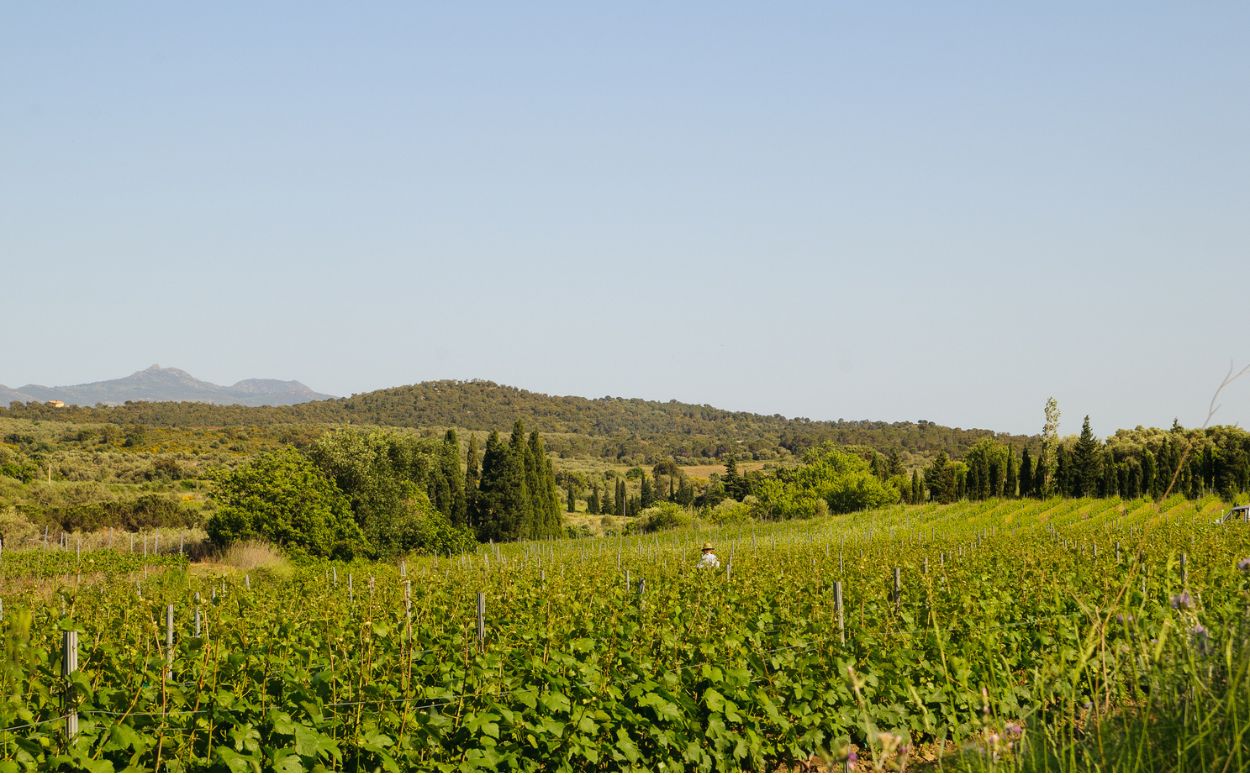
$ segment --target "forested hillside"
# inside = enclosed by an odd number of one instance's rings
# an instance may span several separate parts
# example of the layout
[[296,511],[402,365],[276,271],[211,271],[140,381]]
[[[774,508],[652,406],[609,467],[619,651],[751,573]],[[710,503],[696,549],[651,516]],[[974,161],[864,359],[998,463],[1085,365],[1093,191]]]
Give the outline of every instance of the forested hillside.
[[484,381],[435,381],[359,394],[351,397],[279,407],[220,406],[201,403],[128,403],[120,406],[52,408],[38,403],[14,403],[0,416],[128,426],[205,427],[316,424],[361,424],[411,428],[448,427],[486,431],[509,427],[518,419],[549,436],[549,449],[563,456],[600,457],[635,463],[651,463],[669,456],[686,463],[716,461],[732,453],[741,459],[773,459],[788,457],[825,441],[904,452],[908,459],[928,460],[940,452],[959,457],[979,439],[990,437],[1019,447],[1027,438],[983,430],[946,427],[929,422],[823,421],[727,411],[703,405],[606,397],[597,399],[546,395]]

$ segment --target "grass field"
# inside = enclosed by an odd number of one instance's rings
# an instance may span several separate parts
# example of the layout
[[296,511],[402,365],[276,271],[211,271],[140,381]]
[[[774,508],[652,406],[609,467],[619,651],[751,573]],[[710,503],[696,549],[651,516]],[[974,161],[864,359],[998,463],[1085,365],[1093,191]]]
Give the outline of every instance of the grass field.
[[[624,537],[486,546],[474,557],[405,560],[401,563],[304,564],[280,573],[219,566],[193,572],[177,555],[153,562],[115,551],[6,551],[0,559],[5,660],[0,671],[0,759],[21,769],[469,769],[686,770],[835,769],[1246,770],[1250,703],[1248,525],[1214,525],[1227,503],[1075,501],[1009,501],[885,509],[812,521]],[[78,632],[78,670],[61,679],[62,631]],[[694,568],[703,540],[716,542],[723,562],[718,572]],[[68,739],[65,715],[77,713],[78,734]]]

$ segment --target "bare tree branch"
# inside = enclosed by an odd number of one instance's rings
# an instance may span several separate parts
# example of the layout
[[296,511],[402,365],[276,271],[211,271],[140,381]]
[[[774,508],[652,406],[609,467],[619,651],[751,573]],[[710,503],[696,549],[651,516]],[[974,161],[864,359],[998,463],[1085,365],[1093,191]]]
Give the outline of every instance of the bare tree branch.
[[[1230,365],[1227,373],[1213,394],[1209,406],[1208,414],[1199,430],[1204,431],[1208,426],[1221,406],[1217,402],[1222,391],[1238,379],[1250,372],[1250,363],[1234,373],[1234,364],[1230,360]],[[1162,504],[1166,500],[1174,488],[1181,472],[1193,447],[1194,440],[1192,434],[1187,439],[1187,444],[1175,469],[1168,486],[1156,503]]]

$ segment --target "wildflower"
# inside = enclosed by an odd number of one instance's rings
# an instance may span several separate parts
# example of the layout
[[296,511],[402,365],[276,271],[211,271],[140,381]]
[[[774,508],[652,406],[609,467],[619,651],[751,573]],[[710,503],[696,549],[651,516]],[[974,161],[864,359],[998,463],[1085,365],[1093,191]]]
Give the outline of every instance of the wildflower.
[[1187,592],[1182,592],[1171,597],[1170,601],[1173,608],[1180,610],[1186,610],[1193,607],[1193,597]]
[[1250,558],[1244,558],[1237,563],[1237,569],[1245,572],[1250,571]]
[[846,757],[846,761],[850,764],[854,764],[858,761],[858,757],[857,753],[854,749],[850,749]]
[[1005,725],[1005,731],[1008,736],[1012,738],[1017,738],[1021,737],[1023,730],[1022,726],[1014,721]]
[[1198,653],[1205,656],[1211,652],[1211,644],[1208,631],[1203,625],[1199,624],[1191,628],[1190,632],[1193,644]]
[[1117,623],[1122,625],[1128,623],[1130,623],[1134,621],[1133,615],[1117,614],[1116,619]]

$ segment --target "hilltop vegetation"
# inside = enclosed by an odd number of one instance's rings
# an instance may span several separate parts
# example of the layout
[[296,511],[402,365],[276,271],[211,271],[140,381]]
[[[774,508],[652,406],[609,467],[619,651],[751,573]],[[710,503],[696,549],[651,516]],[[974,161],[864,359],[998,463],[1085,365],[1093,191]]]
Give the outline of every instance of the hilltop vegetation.
[[547,395],[481,381],[435,381],[359,394],[351,397],[279,407],[222,406],[200,403],[131,403],[110,407],[67,407],[56,409],[37,403],[15,403],[0,411],[0,417],[166,428],[335,425],[368,425],[409,428],[456,428],[486,432],[510,427],[518,418],[545,435],[549,449],[563,457],[588,457],[610,459],[633,464],[651,464],[670,457],[681,463],[716,462],[731,454],[741,459],[770,460],[786,458],[825,442],[898,450],[912,463],[926,462],[940,452],[957,457],[983,437],[1021,446],[1027,438],[984,430],[952,428],[928,422],[822,421],[723,410],[704,405],[607,397],[596,399]]

